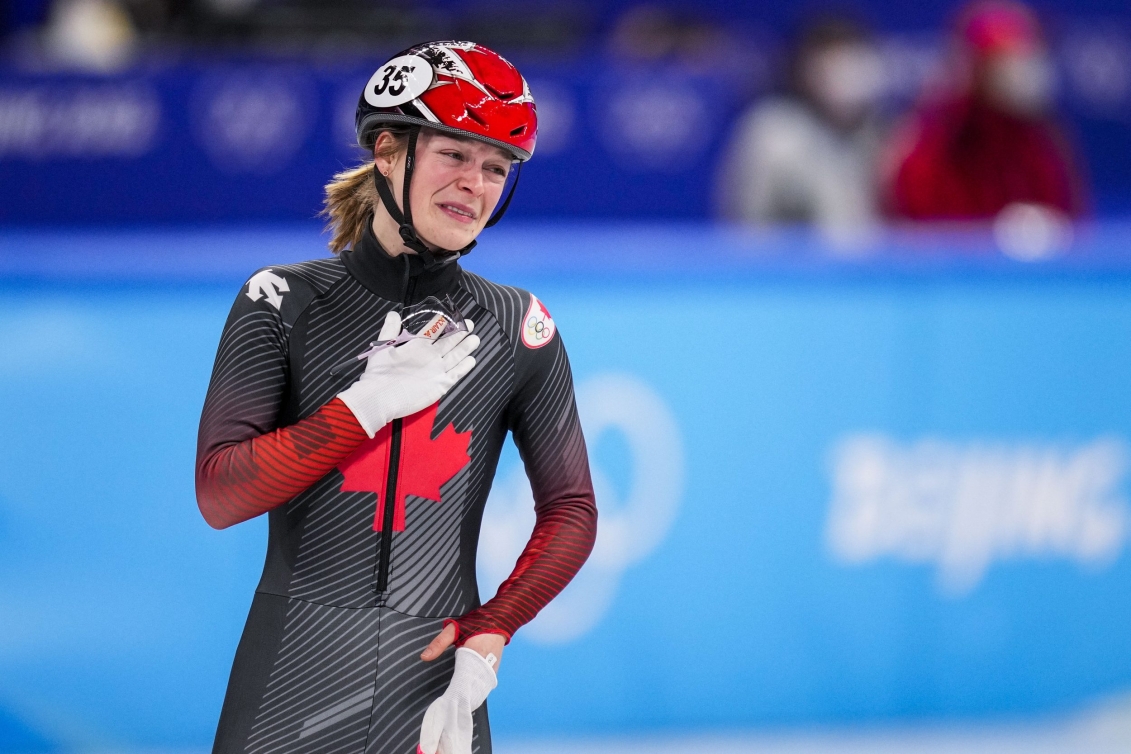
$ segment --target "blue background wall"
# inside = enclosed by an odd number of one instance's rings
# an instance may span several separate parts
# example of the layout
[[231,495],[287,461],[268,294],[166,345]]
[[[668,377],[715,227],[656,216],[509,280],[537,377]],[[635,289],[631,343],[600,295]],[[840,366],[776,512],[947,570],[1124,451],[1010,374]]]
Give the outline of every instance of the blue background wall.
[[[352,119],[361,87],[378,64],[399,48],[378,42],[370,54],[305,55],[253,47],[241,51],[185,46],[174,41],[145,50],[127,69],[108,75],[69,74],[14,53],[0,58],[0,224],[106,224],[232,220],[309,220],[321,208],[321,186],[332,173],[357,162]],[[702,219],[711,216],[714,177],[734,120],[747,104],[778,86],[787,42],[801,20],[826,4],[748,4],[720,0],[690,9],[677,2],[669,5],[693,20],[713,22],[726,33],[720,54],[705,60],[629,61],[608,52],[608,32],[630,3],[576,4],[579,17],[588,18],[577,44],[564,52],[499,46],[526,74],[539,105],[541,124],[537,159],[529,163],[511,213],[526,218]],[[1047,23],[1068,137],[1077,146],[1094,189],[1094,209],[1100,216],[1125,216],[1131,199],[1131,15],[1125,2],[1037,3]],[[854,1],[849,8],[877,28],[889,86],[887,107],[893,117],[909,109],[946,49],[946,31],[958,4],[934,2],[899,5]],[[454,25],[485,13],[535,16],[554,9],[544,2],[513,2],[505,9],[438,2],[436,13],[452,15]],[[24,0],[24,17],[39,0]]]
[[[612,586],[595,602],[584,588],[562,596],[569,610],[527,627],[512,644],[490,711],[500,735],[568,734],[1038,713],[1071,709],[1103,694],[1131,688],[1127,465],[1120,455],[1131,434],[1131,266],[1121,257],[1130,233],[1122,226],[1103,227],[1066,259],[1031,266],[1005,260],[978,237],[923,240],[913,255],[896,240],[867,260],[831,260],[804,235],[758,239],[700,226],[576,228],[513,225],[493,232],[467,261],[471,269],[536,291],[553,313],[570,350],[601,488],[602,526],[611,530],[637,519],[623,544],[605,540],[587,570]],[[214,727],[230,662],[262,561],[266,529],[261,519],[215,533],[198,517],[191,489],[195,430],[220,328],[243,279],[259,265],[316,256],[322,242],[311,225],[269,231],[0,234],[0,391],[7,407],[0,442],[0,747],[207,746]],[[1074,524],[1053,524],[1048,542],[996,549],[972,580],[947,587],[945,556],[902,552],[900,543],[852,560],[830,538],[845,441],[881,436],[899,465],[900,452],[968,458],[992,470],[1032,452],[1077,462],[1096,444],[1113,450],[1100,472],[1083,470],[1081,499],[1061,496],[1061,515],[1099,495],[1105,512],[1099,555],[1073,551]],[[521,497],[513,453],[501,465],[488,521],[508,521]],[[625,385],[640,401],[595,431],[598,416]],[[983,506],[1000,506],[992,486],[979,488]],[[654,495],[638,495],[656,477],[666,482]]]

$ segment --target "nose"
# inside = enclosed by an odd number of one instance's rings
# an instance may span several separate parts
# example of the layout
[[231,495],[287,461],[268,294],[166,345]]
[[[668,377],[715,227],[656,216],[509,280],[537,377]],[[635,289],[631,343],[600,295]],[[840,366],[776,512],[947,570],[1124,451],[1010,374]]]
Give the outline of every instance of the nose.
[[476,198],[481,197],[485,190],[485,185],[482,173],[482,167],[470,159],[468,162],[463,165],[456,182],[456,187],[461,190],[469,193]]

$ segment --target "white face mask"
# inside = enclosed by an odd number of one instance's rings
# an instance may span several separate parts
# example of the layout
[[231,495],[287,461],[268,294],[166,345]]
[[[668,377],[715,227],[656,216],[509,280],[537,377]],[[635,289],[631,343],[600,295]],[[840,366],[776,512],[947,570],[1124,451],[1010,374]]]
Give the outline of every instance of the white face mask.
[[806,64],[804,74],[808,88],[820,105],[838,117],[852,120],[862,115],[874,105],[883,92],[885,78],[882,63],[876,51],[864,44],[845,44],[830,48],[813,56]]
[[1045,111],[1052,101],[1056,87],[1055,71],[1047,55],[1041,52],[1003,54],[990,61],[987,72],[988,93],[994,103],[1005,110],[1024,115],[1034,115]]

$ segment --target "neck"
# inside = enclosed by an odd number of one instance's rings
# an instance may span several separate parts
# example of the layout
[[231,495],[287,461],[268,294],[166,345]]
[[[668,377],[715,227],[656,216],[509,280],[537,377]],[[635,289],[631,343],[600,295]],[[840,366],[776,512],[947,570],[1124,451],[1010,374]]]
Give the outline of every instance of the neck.
[[400,236],[399,227],[382,205],[378,204],[375,210],[372,225],[373,234],[389,256],[396,257],[403,253],[410,254],[416,254],[416,252],[406,246]]

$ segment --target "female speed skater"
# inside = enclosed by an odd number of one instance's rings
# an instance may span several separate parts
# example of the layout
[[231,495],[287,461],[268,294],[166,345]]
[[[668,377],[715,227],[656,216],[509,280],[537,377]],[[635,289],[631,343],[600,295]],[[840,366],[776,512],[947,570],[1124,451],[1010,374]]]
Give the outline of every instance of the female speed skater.
[[[534,151],[538,125],[534,103],[523,76],[501,56],[472,42],[438,42],[412,47],[381,66],[366,85],[356,112],[357,139],[371,157],[358,168],[338,174],[326,188],[333,257],[258,270],[238,293],[221,338],[201,420],[196,471],[198,505],[208,524],[220,529],[268,512],[269,534],[266,562],[235,657],[215,739],[214,753],[338,752],[352,754],[490,754],[491,744],[486,705],[506,642],[572,579],[593,548],[596,508],[566,353],[549,312],[531,293],[485,280],[460,268],[459,259],[506,209],[515,184],[499,206],[507,179]],[[479,604],[474,562],[482,513],[507,431],[512,432],[535,496],[536,525],[510,576],[487,603]],[[414,306],[442,301],[446,308],[420,333],[408,327]]]

